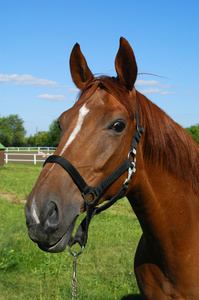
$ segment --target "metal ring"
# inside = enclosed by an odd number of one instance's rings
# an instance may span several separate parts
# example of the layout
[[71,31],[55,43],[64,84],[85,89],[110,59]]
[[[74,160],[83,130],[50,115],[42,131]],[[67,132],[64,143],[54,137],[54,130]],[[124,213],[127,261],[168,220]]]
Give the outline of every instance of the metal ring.
[[134,159],[136,155],[136,149],[134,148],[131,150],[130,150],[127,157],[130,158],[131,155]]
[[131,150],[130,150],[127,157],[129,157],[127,158],[131,160],[130,155],[132,157],[133,161],[131,161],[131,168],[135,168],[136,160],[136,150],[135,149]]
[[82,246],[81,250],[77,253],[75,250],[74,253],[72,252],[71,247],[68,247],[69,252],[71,255],[76,257],[82,253],[84,249],[84,246]]

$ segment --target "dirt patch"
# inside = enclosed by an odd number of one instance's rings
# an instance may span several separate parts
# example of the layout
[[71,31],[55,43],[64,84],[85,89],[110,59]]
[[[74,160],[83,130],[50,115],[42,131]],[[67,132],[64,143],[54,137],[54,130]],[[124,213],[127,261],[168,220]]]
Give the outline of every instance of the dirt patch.
[[0,193],[0,198],[6,199],[7,200],[16,204],[26,203],[26,200],[24,199],[18,199],[18,196],[16,194],[12,193]]

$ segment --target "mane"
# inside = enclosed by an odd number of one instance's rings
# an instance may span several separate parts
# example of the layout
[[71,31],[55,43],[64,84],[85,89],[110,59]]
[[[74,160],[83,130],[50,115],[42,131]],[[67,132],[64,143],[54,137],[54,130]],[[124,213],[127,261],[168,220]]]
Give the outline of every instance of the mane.
[[[195,193],[199,195],[199,183],[198,179],[199,175],[199,146],[194,140],[181,126],[176,123],[162,110],[143,95],[136,90],[136,96],[139,108],[140,119],[140,123],[144,128],[144,134],[145,138],[144,147],[144,158],[151,161],[153,163],[157,163],[163,170],[167,170],[175,175],[175,176],[183,178],[192,188]],[[136,111],[132,111],[132,100],[127,89],[119,82],[118,78],[105,76],[99,76],[88,82],[83,90],[79,95],[79,99],[81,102],[92,95],[98,87],[106,90],[116,98],[129,112],[133,119]]]
[[162,168],[171,172],[177,176],[183,178],[193,189],[195,193],[199,195],[199,183],[198,179],[199,175],[199,145],[194,140],[180,125],[176,123],[163,111],[149,100],[143,95],[137,92],[137,99],[140,108],[141,124],[144,128],[145,132],[145,138],[144,157],[154,163],[158,163]]

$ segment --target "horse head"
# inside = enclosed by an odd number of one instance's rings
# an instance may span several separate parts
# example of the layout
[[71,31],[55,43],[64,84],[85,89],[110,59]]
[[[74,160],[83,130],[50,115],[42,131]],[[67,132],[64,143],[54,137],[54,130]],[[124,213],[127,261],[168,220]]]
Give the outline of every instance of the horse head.
[[[70,67],[72,78],[75,84],[80,90],[80,95],[78,100],[73,107],[63,113],[59,118],[59,122],[61,130],[61,137],[59,145],[54,154],[63,157],[73,165],[80,175],[89,186],[96,186],[114,171],[117,167],[121,165],[126,158],[129,151],[136,124],[135,116],[136,102],[136,92],[134,86],[137,75],[137,67],[133,51],[127,41],[123,38],[120,38],[120,46],[115,61],[115,66],[117,74],[117,78],[113,78],[102,76],[95,78],[90,70],[78,44],[75,45],[70,56]],[[70,176],[59,164],[53,163],[46,163],[33,189],[27,198],[25,209],[28,231],[30,238],[39,245],[42,250],[53,252],[59,252],[64,250],[71,238],[75,223],[79,215],[85,211],[85,202],[79,189]],[[98,203],[98,204],[113,197],[125,180],[127,176],[125,171],[104,193]]]

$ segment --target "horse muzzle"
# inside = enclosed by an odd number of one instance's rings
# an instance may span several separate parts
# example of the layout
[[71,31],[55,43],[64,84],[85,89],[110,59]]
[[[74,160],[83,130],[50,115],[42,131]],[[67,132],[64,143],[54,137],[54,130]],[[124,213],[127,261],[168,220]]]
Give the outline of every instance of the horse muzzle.
[[78,217],[77,215],[76,217],[69,227],[64,235],[59,239],[58,240],[55,244],[51,245],[41,244],[43,243],[38,242],[38,245],[40,249],[47,252],[56,253],[64,251],[69,242],[72,237],[72,234],[75,226],[76,220]]
[[27,201],[25,208],[26,222],[30,239],[34,242],[37,243],[40,249],[47,252],[51,252],[55,253],[64,251],[68,243],[72,236],[72,233],[74,229],[76,220],[79,216],[79,212],[77,208],[72,207],[68,210],[74,212],[68,216],[65,221],[59,205],[55,201],[50,201],[49,204],[39,211],[34,202],[30,207]]

